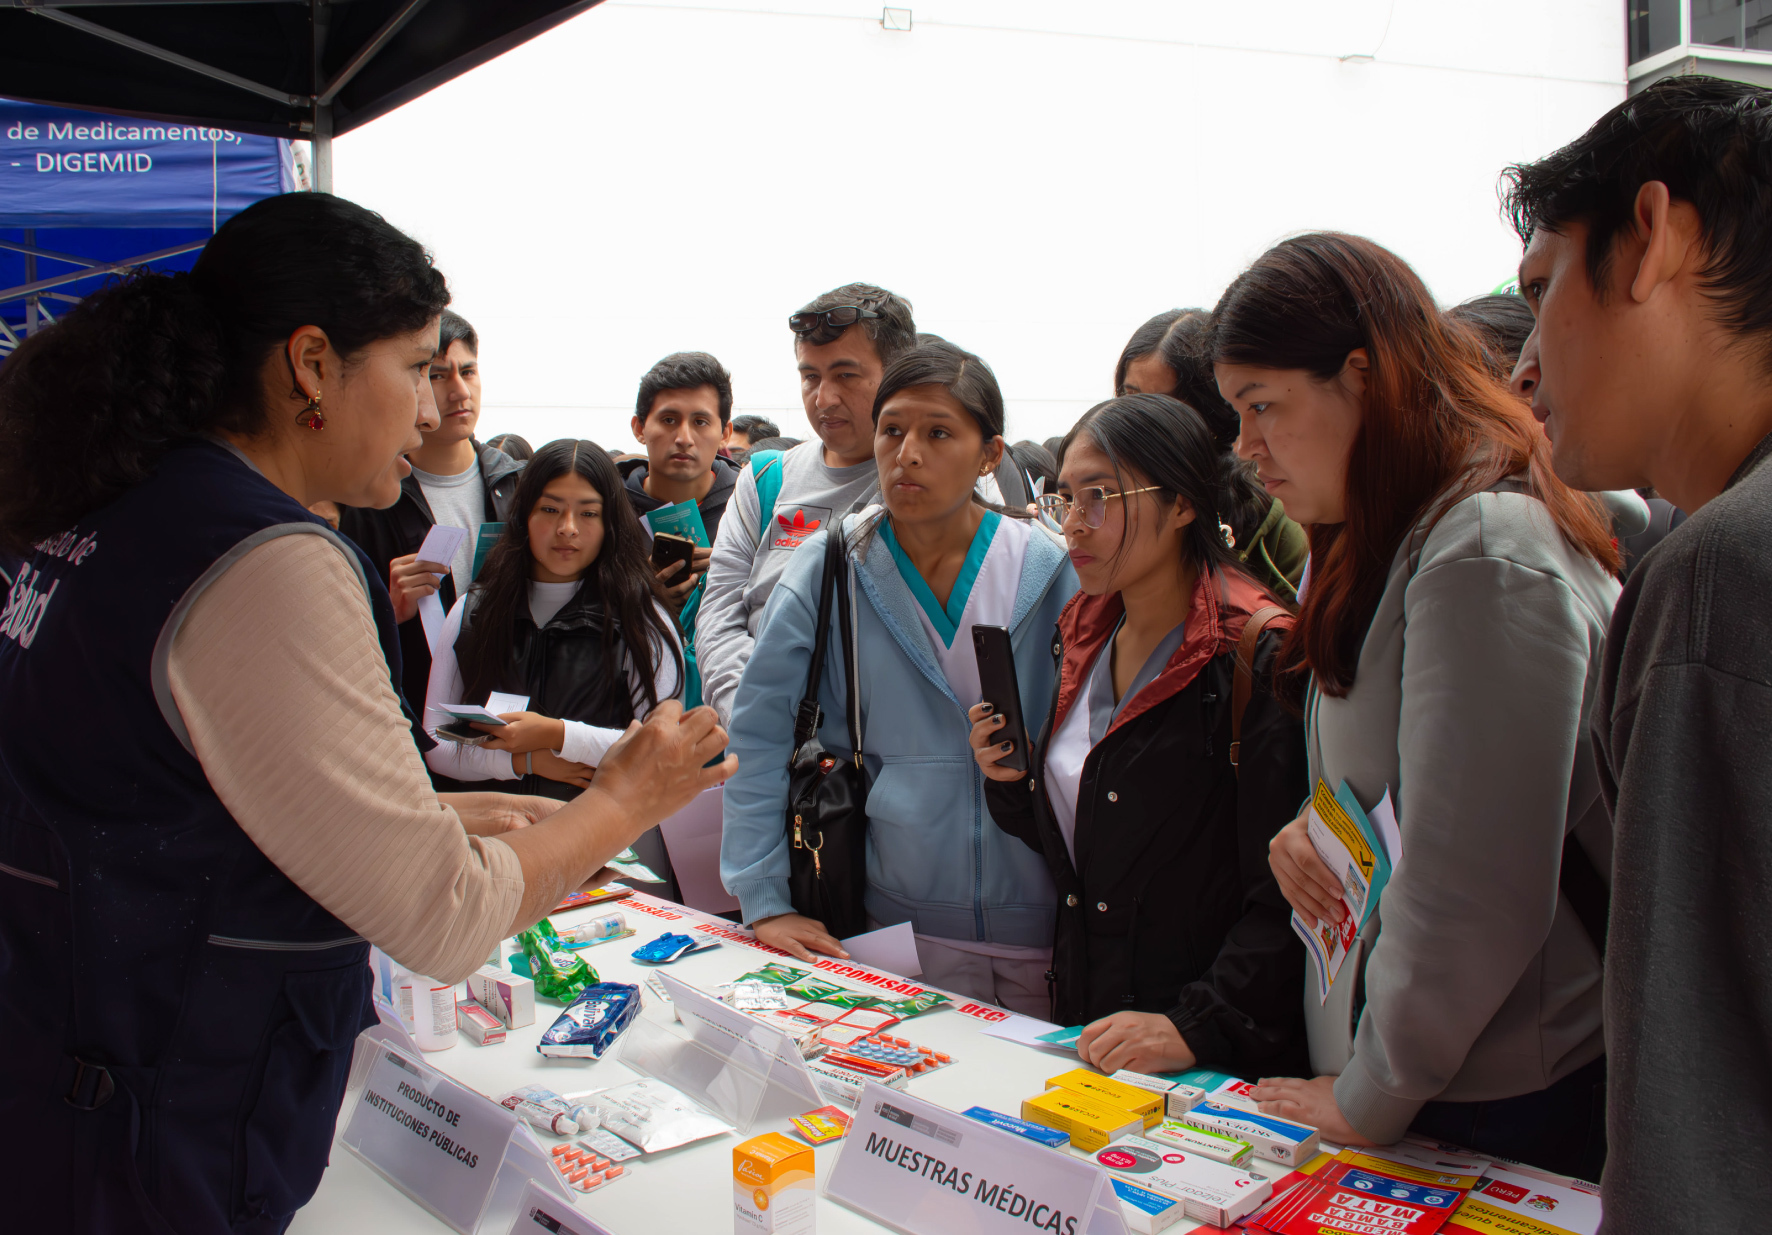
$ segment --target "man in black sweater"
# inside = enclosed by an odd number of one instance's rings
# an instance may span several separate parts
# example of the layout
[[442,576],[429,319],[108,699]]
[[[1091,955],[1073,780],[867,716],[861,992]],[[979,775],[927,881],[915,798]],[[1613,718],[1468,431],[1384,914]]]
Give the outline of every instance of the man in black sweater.
[[1594,719],[1602,790],[1614,816],[1611,911],[1605,961],[1609,1160],[1602,1180],[1607,1234],[1694,1230],[1764,1231],[1772,1210],[1772,996],[1772,630],[1772,244],[1772,91],[1702,76],[1674,76],[1625,101],[1564,150],[1507,172],[1509,210],[1526,246],[1519,283],[1538,320],[1513,379],[1549,432],[1557,474],[1581,490],[1649,486],[1691,516],[1645,556],[1628,579],[1611,623]]

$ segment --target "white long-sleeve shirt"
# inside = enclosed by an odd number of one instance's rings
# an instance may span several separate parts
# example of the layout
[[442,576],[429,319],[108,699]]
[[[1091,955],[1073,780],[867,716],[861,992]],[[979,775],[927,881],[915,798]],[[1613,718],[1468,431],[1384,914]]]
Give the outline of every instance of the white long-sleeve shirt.
[[[452,606],[433,656],[426,697],[425,728],[438,743],[424,758],[433,772],[462,781],[518,779],[511,753],[464,745],[439,736],[437,730],[452,719],[436,710],[439,705],[463,702],[464,683],[455,650],[463,618],[465,598]],[[567,760],[596,767],[624,730],[600,727],[566,719],[563,745],[554,753]],[[678,697],[681,687],[677,664],[681,649],[670,613],[658,607],[671,641],[669,648],[655,632],[651,638],[658,699]],[[530,583],[530,612],[539,629],[568,601],[578,585]],[[643,720],[650,711],[638,665],[628,664],[627,672],[636,719]]]

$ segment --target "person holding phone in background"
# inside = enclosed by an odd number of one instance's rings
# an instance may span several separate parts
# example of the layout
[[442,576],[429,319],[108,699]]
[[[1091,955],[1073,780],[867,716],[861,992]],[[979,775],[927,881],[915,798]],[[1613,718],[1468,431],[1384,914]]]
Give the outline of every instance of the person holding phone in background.
[[[1294,816],[1307,787],[1302,726],[1271,694],[1271,665],[1292,619],[1277,598],[1240,567],[1219,523],[1225,459],[1202,416],[1169,396],[1138,393],[1091,408],[1065,440],[1057,494],[1041,499],[1045,511],[1064,531],[1081,587],[1059,620],[1060,671],[1031,760],[1012,737],[1000,701],[989,698],[971,711],[973,754],[987,779],[986,802],[997,825],[1043,856],[1058,894],[1050,1020],[1086,1026],[1077,1046],[1084,1062],[1101,1070],[1171,1071],[1204,1066],[1252,1076],[1305,1063],[1301,992],[1305,955],[1267,860],[1267,844]],[[1245,710],[1236,724],[1236,659],[1251,620],[1257,623]]]
[[[1003,399],[994,377],[981,359],[946,342],[923,342],[886,367],[873,404],[875,461],[885,511],[866,511],[813,535],[788,563],[770,600],[735,702],[731,744],[742,771],[726,785],[721,875],[760,940],[806,960],[814,953],[847,955],[823,924],[794,912],[788,891],[789,843],[784,827],[793,718],[808,682],[827,535],[846,536],[855,588],[854,629],[865,766],[869,775],[866,907],[871,924],[912,923],[924,978],[938,987],[1027,1013],[1044,1016],[1053,919],[1053,889],[1043,861],[997,828],[982,804],[982,777],[969,756],[967,708],[981,697],[971,626],[1005,626],[1012,634],[1017,670],[1027,694],[1044,698],[1054,682],[1050,646],[1059,611],[1075,589],[1076,576],[1057,545],[1028,522],[983,505],[975,486],[1002,462]],[[819,737],[832,752],[848,750],[843,656],[832,654],[817,689],[824,719]]]
[[[644,535],[622,492],[620,477],[606,451],[591,442],[565,439],[544,445],[525,468],[512,502],[512,516],[467,595],[450,610],[433,660],[427,690],[426,728],[437,744],[424,756],[432,771],[478,789],[511,786],[524,792],[568,801],[591,783],[595,769],[629,724],[681,693],[682,651],[647,558]],[[504,726],[471,725],[488,737],[476,746],[449,739],[440,706],[456,703],[486,704],[492,692],[528,698],[526,710],[500,713]],[[651,889],[674,899],[674,881],[662,842],[654,828],[634,844],[640,860],[665,879]]]

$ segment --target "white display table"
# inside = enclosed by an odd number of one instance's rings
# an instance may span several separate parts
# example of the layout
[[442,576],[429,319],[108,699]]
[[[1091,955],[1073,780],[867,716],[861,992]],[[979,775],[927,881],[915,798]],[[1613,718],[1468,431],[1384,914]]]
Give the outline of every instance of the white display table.
[[[658,1232],[720,1233],[732,1230],[731,1150],[742,1136],[726,1135],[627,1162],[629,1176],[581,1199],[580,1209],[615,1235],[653,1235]],[[1033,1049],[981,1034],[991,1022],[956,1010],[966,1005],[987,1016],[995,1012],[961,998],[954,1005],[904,1021],[887,1032],[953,1055],[958,1063],[910,1081],[909,1093],[959,1112],[976,1105],[1017,1116],[1022,1099],[1043,1091],[1045,1079],[1078,1066],[1075,1055]],[[488,1096],[536,1083],[562,1093],[613,1086],[636,1076],[613,1057],[599,1061],[542,1058],[535,1050],[541,1033],[558,1015],[559,1005],[538,1000],[536,1024],[510,1032],[505,1042],[480,1048],[463,1036],[453,1048],[425,1055],[426,1063]],[[436,1235],[450,1229],[389,1184],[347,1148],[335,1142],[330,1165],[313,1200],[293,1219],[292,1235],[347,1235],[411,1231]],[[637,935],[581,951],[603,979],[641,984],[645,1000],[644,1016],[666,1024],[674,1020],[673,1010],[643,984],[656,969],[632,961],[633,948],[667,930],[691,934],[700,926],[749,938],[730,923],[638,894],[614,905],[550,915],[557,925],[568,925],[616,910],[623,911]],[[723,947],[687,956],[663,970],[706,991],[780,956],[757,945],[729,938]],[[878,1224],[820,1195],[816,1226],[821,1235],[883,1230]],[[817,1148],[820,1191],[846,1140]],[[750,1133],[793,1130],[783,1118],[758,1124]],[[841,975],[830,975],[844,984],[866,989],[869,984]],[[1185,1220],[1167,1229],[1179,1233],[1195,1228]],[[559,1138],[541,1137],[545,1146],[560,1143]],[[1280,1177],[1286,1169],[1267,1164]],[[784,963],[806,967],[789,957]]]

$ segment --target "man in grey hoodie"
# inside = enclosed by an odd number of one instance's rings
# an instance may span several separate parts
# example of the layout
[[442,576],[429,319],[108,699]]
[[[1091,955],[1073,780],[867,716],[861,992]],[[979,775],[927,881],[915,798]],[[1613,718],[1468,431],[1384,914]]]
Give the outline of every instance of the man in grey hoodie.
[[1772,357],[1772,91],[1703,76],[1663,79],[1611,111],[1570,146],[1507,173],[1509,210],[1526,246],[1519,283],[1537,321],[1513,378],[1552,438],[1557,474],[1589,491],[1650,485],[1690,517],[1645,556],[1628,580],[1611,621],[1594,720],[1603,795],[1613,814],[1615,840],[1604,988],[1610,1154],[1602,1183],[1608,1235],[1699,1229],[1734,1232],[1765,1230],[1772,1207],[1772,1049],[1772,706]]

